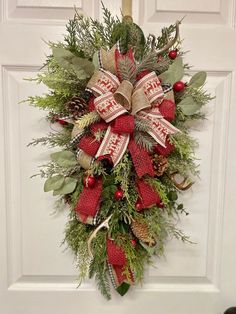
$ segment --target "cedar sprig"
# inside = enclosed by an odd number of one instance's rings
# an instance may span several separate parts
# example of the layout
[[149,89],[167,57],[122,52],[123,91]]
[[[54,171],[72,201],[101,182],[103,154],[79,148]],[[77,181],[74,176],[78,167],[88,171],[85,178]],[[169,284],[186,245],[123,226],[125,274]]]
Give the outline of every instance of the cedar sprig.
[[96,111],[91,111],[93,112],[90,112],[81,117],[75,122],[78,126],[80,129],[84,129],[94,123],[99,121],[101,119],[99,115]]
[[68,144],[71,138],[71,130],[65,129],[64,130],[64,131],[52,133],[52,132],[47,135],[47,136],[35,139],[31,139],[33,140],[26,146],[35,146],[39,144],[44,145],[46,145],[50,147],[66,147]]

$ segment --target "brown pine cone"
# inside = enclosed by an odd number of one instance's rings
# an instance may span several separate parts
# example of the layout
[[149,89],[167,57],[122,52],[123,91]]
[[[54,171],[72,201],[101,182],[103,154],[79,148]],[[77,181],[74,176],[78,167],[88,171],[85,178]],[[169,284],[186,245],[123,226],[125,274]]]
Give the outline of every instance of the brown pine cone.
[[158,177],[163,175],[163,174],[166,170],[168,166],[168,162],[167,158],[161,155],[159,155],[155,154],[153,158],[153,165],[155,173],[155,177],[156,176]]
[[77,119],[87,113],[88,113],[87,105],[85,100],[82,98],[77,96],[73,96],[65,105],[67,109],[68,110],[70,115],[75,119]]
[[154,238],[150,235],[150,231],[148,227],[145,223],[136,221],[134,219],[131,224],[131,228],[133,233],[138,239],[146,244],[151,247],[155,246],[156,242]]

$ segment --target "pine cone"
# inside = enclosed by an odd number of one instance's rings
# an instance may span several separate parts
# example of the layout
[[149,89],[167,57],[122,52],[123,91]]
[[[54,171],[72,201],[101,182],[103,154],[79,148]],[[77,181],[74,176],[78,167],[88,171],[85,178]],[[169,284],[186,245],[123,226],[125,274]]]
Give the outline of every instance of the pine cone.
[[166,170],[168,166],[168,162],[167,158],[161,155],[159,155],[155,154],[153,158],[153,167],[155,172],[155,176],[157,176],[158,177],[163,175],[163,174]]
[[73,96],[65,105],[67,109],[68,110],[70,115],[75,119],[77,119],[82,116],[88,112],[86,101],[82,98],[77,96]]
[[144,222],[139,222],[134,220],[131,224],[131,228],[133,233],[138,239],[146,244],[151,247],[155,246],[156,242],[154,238],[150,235],[150,231],[147,225],[148,224],[142,223]]

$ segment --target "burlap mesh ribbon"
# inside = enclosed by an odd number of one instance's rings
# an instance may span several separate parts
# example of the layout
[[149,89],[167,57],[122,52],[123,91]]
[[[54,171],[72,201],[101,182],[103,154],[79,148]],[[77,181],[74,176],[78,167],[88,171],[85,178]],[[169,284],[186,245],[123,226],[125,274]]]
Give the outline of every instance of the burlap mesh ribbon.
[[83,191],[81,192],[79,200],[76,206],[76,210],[77,218],[82,221],[86,223],[88,223],[88,222],[90,218],[95,216],[99,208],[99,204],[101,196],[102,190],[102,179],[98,177],[96,184],[93,188],[88,187],[84,187]]
[[129,276],[127,277],[124,273],[126,262],[126,258],[124,250],[120,247],[116,245],[114,241],[110,239],[107,239],[107,255],[108,263],[110,266],[111,270],[110,275],[115,286],[115,288],[116,288],[125,282],[131,284],[133,283],[133,274],[131,270],[129,272]]

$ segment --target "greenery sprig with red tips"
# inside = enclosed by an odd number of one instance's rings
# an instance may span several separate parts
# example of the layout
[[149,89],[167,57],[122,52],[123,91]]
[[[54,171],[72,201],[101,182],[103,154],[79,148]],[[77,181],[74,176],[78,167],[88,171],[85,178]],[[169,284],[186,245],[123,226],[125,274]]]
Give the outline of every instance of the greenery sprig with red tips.
[[103,7],[104,15],[104,23],[84,17],[76,12],[74,19],[70,20],[67,26],[67,34],[63,42],[49,44],[52,51],[45,64],[44,71],[38,74],[36,80],[48,86],[50,90],[47,95],[31,97],[27,100],[35,106],[48,111],[48,120],[59,125],[60,131],[32,141],[31,145],[44,144],[53,147],[62,147],[58,152],[51,154],[51,161],[39,171],[41,176],[46,179],[44,187],[45,192],[51,191],[58,198],[57,205],[68,204],[67,209],[69,217],[65,232],[65,241],[75,255],[79,272],[79,281],[87,277],[95,277],[99,289],[106,298],[111,298],[110,288],[112,284],[120,295],[124,295],[130,286],[143,280],[144,269],[154,255],[161,256],[164,252],[164,245],[167,239],[173,236],[184,241],[190,241],[176,226],[176,217],[187,213],[182,203],[178,201],[179,192],[189,189],[193,183],[193,178],[198,172],[195,162],[194,149],[197,143],[190,135],[191,121],[205,118],[201,109],[212,98],[204,89],[206,72],[198,72],[188,80],[187,74],[189,67],[183,60],[183,53],[179,36],[179,22],[163,29],[159,38],[151,35],[146,38],[140,28],[130,19],[120,20]]

